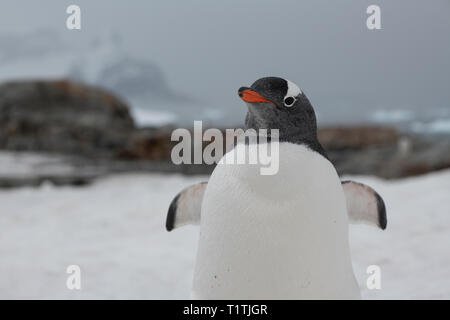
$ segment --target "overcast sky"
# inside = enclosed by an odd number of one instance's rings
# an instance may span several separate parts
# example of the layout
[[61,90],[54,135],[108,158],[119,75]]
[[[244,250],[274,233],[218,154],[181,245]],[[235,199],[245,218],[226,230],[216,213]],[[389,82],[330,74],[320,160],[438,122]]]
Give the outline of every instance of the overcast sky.
[[[233,1],[181,0],[147,1],[75,0],[71,1],[53,0],[42,1],[2,0],[0,14],[0,33],[26,33],[43,28],[55,29],[72,42],[83,44],[91,40],[94,36],[117,32],[128,49],[138,57],[143,57],[159,65],[173,88],[234,111],[243,109],[235,91],[241,86],[248,85],[261,76],[277,75],[294,81],[303,89],[317,109],[334,110],[348,105],[364,108],[410,108],[414,109],[433,108],[450,108],[450,0],[419,1],[413,0],[366,1],[362,0],[342,1],[309,0],[275,1],[249,0]],[[70,31],[65,28],[66,8],[70,4],[79,4],[82,12],[82,31]],[[369,31],[366,26],[366,7],[374,3],[381,7],[382,30]]]

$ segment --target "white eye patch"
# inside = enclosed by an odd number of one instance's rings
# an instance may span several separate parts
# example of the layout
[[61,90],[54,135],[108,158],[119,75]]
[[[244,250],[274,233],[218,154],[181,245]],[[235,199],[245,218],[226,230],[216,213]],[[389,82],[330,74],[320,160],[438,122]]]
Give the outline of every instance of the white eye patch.
[[302,93],[302,92],[298,86],[294,83],[288,80],[286,80],[288,87],[287,93],[285,97],[294,97],[294,98],[298,96],[298,95]]

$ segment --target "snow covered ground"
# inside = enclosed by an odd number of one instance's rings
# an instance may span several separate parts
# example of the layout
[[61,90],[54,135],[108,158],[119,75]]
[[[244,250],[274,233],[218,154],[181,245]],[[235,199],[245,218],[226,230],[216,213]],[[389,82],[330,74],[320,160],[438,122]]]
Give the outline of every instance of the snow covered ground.
[[[58,298],[62,299],[133,298],[139,299],[178,298],[189,298],[199,228],[190,226],[168,233],[164,229],[166,210],[173,196],[184,186],[204,180],[208,177],[186,177],[178,175],[138,174],[125,174],[103,179],[88,187],[54,187],[48,184],[38,188],[25,188],[0,191],[0,298]],[[352,226],[350,236],[355,272],[363,289],[364,298],[433,298],[450,298],[450,169],[419,177],[393,181],[386,181],[371,177],[351,177],[374,187],[386,200],[388,212],[388,230],[382,231],[366,226]],[[368,291],[365,287],[367,265],[381,266],[382,289]],[[66,267],[78,264],[81,268],[82,289],[70,291],[66,287]]]

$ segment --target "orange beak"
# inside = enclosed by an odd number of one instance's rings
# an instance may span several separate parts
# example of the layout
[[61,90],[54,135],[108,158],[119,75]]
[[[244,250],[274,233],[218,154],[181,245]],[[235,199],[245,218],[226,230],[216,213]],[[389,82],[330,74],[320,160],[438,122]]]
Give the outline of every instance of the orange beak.
[[270,100],[265,98],[254,90],[247,88],[243,87],[238,90],[238,94],[239,96],[243,101],[256,103],[257,102],[268,102],[274,104],[276,108],[277,106]]

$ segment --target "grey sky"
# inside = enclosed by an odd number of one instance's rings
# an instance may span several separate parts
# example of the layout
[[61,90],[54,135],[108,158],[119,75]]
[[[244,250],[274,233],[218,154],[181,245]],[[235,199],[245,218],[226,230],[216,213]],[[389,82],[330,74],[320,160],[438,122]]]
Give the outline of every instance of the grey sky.
[[[104,0],[44,1],[2,0],[0,15],[1,33],[26,33],[44,27],[60,30],[63,36],[80,45],[92,40],[94,36],[116,32],[121,35],[123,43],[137,56],[146,58],[160,65],[173,89],[193,95],[235,113],[246,112],[237,97],[236,89],[242,85],[248,85],[261,76],[278,75],[296,82],[305,92],[318,110],[327,110],[338,114],[348,106],[365,109],[367,113],[372,108],[401,109],[450,108],[450,0],[418,1],[414,0],[378,1],[348,0],[268,1],[255,0],[235,1],[180,1],[108,1]],[[65,30],[66,8],[70,4],[78,4],[82,11],[82,31]],[[371,31],[366,28],[366,7],[372,3],[381,6],[382,30]]]

